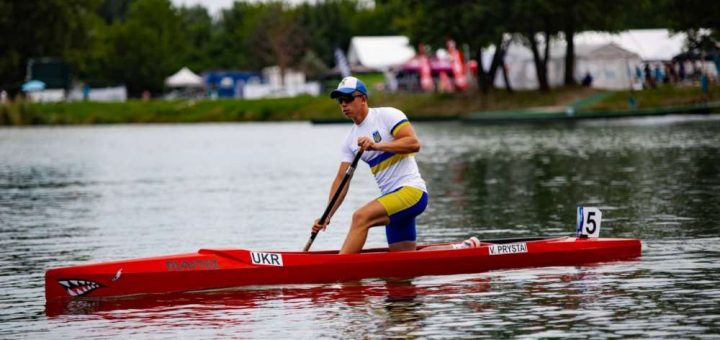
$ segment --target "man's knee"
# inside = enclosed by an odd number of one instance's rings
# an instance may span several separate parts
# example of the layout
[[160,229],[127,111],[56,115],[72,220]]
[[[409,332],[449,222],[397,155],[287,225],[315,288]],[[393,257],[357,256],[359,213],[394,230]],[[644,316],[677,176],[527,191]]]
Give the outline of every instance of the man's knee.
[[370,226],[371,214],[366,211],[363,209],[358,209],[353,213],[352,218],[352,223],[353,227],[357,228],[360,227],[364,227],[366,228]]
[[374,226],[387,224],[389,219],[384,212],[375,212],[371,209],[366,208],[368,207],[364,207],[357,210],[353,213],[352,220],[352,228],[369,228]]

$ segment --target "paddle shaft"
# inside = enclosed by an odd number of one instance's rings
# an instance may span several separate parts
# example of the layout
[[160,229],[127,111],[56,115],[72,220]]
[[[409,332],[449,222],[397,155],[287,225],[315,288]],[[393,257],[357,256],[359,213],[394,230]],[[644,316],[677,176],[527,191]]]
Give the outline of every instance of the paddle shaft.
[[[319,221],[321,225],[325,224],[328,217],[346,185],[351,179],[359,161],[361,156],[364,151],[361,147],[357,153],[353,161],[347,170],[338,187],[332,197],[329,203],[321,217]],[[310,248],[316,237],[319,232],[312,231],[310,237],[305,246],[303,251],[307,252]]]

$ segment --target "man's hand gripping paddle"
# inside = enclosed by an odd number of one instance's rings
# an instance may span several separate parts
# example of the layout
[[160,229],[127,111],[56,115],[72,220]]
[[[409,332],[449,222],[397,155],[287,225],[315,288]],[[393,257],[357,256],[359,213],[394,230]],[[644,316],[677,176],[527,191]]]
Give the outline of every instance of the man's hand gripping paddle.
[[[357,153],[353,161],[347,170],[340,184],[333,195],[328,205],[319,221],[320,225],[324,225],[329,215],[337,201],[341,193],[352,177],[357,165],[364,150],[360,148]],[[318,232],[313,231],[303,250],[305,253],[309,250],[316,237]]]

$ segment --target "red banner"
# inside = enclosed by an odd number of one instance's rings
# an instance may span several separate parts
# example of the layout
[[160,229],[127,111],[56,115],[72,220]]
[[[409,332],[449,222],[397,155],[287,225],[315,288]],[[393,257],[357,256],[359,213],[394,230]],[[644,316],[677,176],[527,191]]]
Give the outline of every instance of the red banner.
[[418,48],[419,50],[418,57],[420,78],[421,88],[425,91],[433,91],[434,87],[431,68],[430,61],[425,52],[425,48],[424,44],[420,44]]
[[464,62],[463,57],[461,52],[457,49],[453,40],[447,40],[447,49],[451,59],[453,74],[455,85],[458,90],[463,91],[468,88],[468,83],[465,71]]

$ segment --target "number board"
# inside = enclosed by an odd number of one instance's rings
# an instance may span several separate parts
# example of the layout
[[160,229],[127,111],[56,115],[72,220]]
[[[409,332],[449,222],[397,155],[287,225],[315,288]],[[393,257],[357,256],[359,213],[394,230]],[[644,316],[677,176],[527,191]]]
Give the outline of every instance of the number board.
[[577,221],[576,236],[580,237],[581,236],[596,238],[599,237],[600,230],[602,217],[602,213],[599,208],[591,207],[577,207]]

